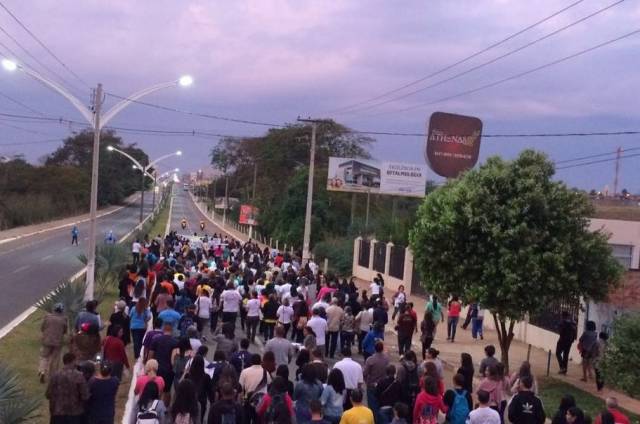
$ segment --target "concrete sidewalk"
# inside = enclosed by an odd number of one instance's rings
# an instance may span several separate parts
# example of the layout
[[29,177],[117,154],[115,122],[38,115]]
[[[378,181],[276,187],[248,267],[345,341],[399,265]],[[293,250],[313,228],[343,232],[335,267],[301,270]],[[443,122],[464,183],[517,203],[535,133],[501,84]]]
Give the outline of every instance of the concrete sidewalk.
[[[529,361],[536,376],[541,377],[546,376],[548,362],[550,366],[549,376],[565,382],[604,400],[607,396],[613,396],[617,398],[621,407],[635,414],[640,414],[640,401],[622,393],[611,389],[606,386],[599,393],[596,389],[595,381],[581,382],[582,370],[579,363],[570,362],[567,376],[557,375],[559,370],[555,356],[555,352],[551,352],[550,362],[549,361],[549,352],[532,346],[529,355]],[[459,323],[454,343],[447,341],[446,317],[445,322],[438,324],[436,337],[432,346],[440,351],[440,357],[448,368],[455,369],[459,367],[461,353],[465,352],[471,355],[477,370],[480,362],[484,357],[484,346],[491,344],[496,347],[496,357],[500,358],[500,348],[496,331],[484,329],[484,340],[474,340],[471,336],[470,325],[466,331],[462,329]],[[513,340],[509,352],[509,364],[511,372],[518,370],[522,362],[527,360],[529,345]],[[412,302],[417,313],[419,323],[422,321],[427,302],[426,298],[414,295],[408,295],[408,302]],[[357,283],[360,289],[368,289],[370,282],[358,279]],[[393,293],[385,289],[385,296],[389,302]],[[485,319],[493,319],[491,315],[486,314]],[[416,336],[413,341],[416,343]]]
[[[89,213],[84,214],[31,225],[12,228],[4,231],[0,231],[0,244],[6,243],[11,241],[30,236],[67,227],[84,222],[89,220]],[[138,192],[126,198],[123,205],[114,205],[99,209],[97,217],[101,217],[117,211],[139,199],[140,195]]]

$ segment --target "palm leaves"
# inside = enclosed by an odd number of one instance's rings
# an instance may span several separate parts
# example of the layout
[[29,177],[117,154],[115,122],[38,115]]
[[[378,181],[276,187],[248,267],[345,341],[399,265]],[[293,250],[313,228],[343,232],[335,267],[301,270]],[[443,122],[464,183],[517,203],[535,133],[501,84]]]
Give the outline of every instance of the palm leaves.
[[49,294],[37,302],[35,306],[39,309],[49,312],[53,312],[55,304],[61,303],[64,307],[64,312],[70,324],[74,323],[77,315],[84,307],[85,282],[80,279],[75,281],[68,281],[60,285]]
[[18,378],[17,374],[10,370],[6,365],[0,364],[0,423],[5,424],[16,424],[32,422],[36,417],[35,413],[39,406],[40,401],[38,399],[28,396],[19,384]]

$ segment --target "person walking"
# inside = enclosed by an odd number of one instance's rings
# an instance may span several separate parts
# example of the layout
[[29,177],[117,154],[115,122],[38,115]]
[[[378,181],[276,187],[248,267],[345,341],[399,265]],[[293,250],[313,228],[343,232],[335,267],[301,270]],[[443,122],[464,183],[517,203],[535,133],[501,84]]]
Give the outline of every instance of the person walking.
[[261,307],[257,292],[254,290],[250,292],[250,297],[244,306],[247,313],[246,322],[246,333],[247,337],[251,343],[255,343],[255,338],[256,332],[260,319],[260,307]]
[[582,358],[582,366],[583,376],[581,381],[586,382],[593,377],[593,361],[598,355],[598,350],[599,346],[597,340],[596,325],[594,321],[587,321],[585,330],[580,337],[578,344],[578,349]]
[[336,362],[333,368],[341,371],[344,379],[346,392],[345,395],[345,402],[344,409],[346,410],[351,407],[350,399],[350,395],[353,390],[361,388],[364,382],[364,378],[362,366],[351,358],[351,349],[344,347],[341,352],[343,357],[340,361]]
[[469,413],[468,424],[501,424],[500,414],[494,409],[490,407],[490,394],[486,391],[480,389],[477,393],[478,407]]
[[404,285],[400,285],[396,293],[392,297],[394,308],[392,316],[392,320],[395,320],[397,313],[401,312],[401,308],[406,302],[406,297]]
[[111,364],[110,373],[119,380],[121,380],[124,367],[129,371],[130,367],[124,344],[122,341],[123,328],[118,325],[111,326],[111,333],[107,336],[105,338],[103,342],[103,358]]
[[133,265],[136,266],[140,263],[140,256],[142,248],[142,246],[139,239],[137,239],[132,243],[131,248],[131,250]]
[[375,353],[366,359],[363,373],[366,386],[367,403],[369,407],[374,413],[376,422],[381,422],[382,418],[380,414],[380,408],[376,392],[377,384],[386,377],[386,371],[390,361],[388,355],[384,351],[384,343],[379,339],[375,344]]
[[90,396],[86,408],[87,424],[113,424],[115,416],[115,408],[116,396],[120,382],[119,379],[111,375],[112,369],[108,362],[103,362],[97,374],[88,381]]
[[533,380],[530,376],[525,375],[519,378],[519,385],[518,392],[512,399],[508,409],[508,417],[510,422],[518,424],[541,424],[545,423],[546,417],[542,402],[535,394],[532,390]]
[[458,296],[453,296],[451,300],[448,305],[447,328],[447,340],[454,343],[458,323],[459,321],[462,305],[459,300]]
[[148,307],[147,299],[143,297],[138,300],[134,307],[130,309],[130,326],[131,338],[133,342],[133,347],[134,357],[136,360],[139,358],[148,323],[152,318],[152,314]]
[[398,345],[399,355],[402,356],[404,352],[411,350],[412,340],[413,335],[416,330],[417,324],[416,320],[409,312],[405,303],[400,308],[401,311],[397,322],[396,329],[398,336]]
[[340,369],[333,368],[328,376],[327,383],[324,387],[320,399],[323,409],[323,418],[333,424],[338,424],[342,415],[345,396],[345,383],[343,375]]
[[64,337],[68,330],[67,318],[64,315],[64,304],[58,303],[53,307],[53,312],[49,313],[45,316],[41,325],[41,342],[40,357],[38,371],[39,379],[41,383],[45,383],[45,377],[48,378],[59,369],[60,361],[60,357],[64,340]]
[[293,308],[290,306],[290,302],[288,297],[283,296],[283,300],[281,305],[279,307],[276,314],[278,319],[278,324],[282,326],[284,330],[284,337],[287,338],[288,331],[291,326],[292,319],[294,314]]
[[373,322],[373,317],[372,310],[368,308],[366,302],[363,302],[361,311],[357,314],[355,319],[356,323],[356,327],[358,336],[358,353],[361,354],[363,353],[363,349],[362,344],[367,334],[370,330]]
[[242,301],[242,297],[235,287],[231,280],[226,286],[225,290],[220,294],[220,300],[222,303],[222,323],[230,322],[235,325],[240,306]]
[[432,344],[435,337],[436,324],[433,319],[433,315],[429,310],[425,311],[423,320],[420,325],[421,337],[420,337],[422,348],[422,355],[423,361],[426,357],[426,352],[430,349]]
[[163,394],[163,400],[166,405],[170,404],[171,394],[171,390],[175,376],[172,363],[172,354],[174,349],[178,346],[178,342],[173,336],[173,329],[171,324],[163,324],[163,333],[153,338],[150,345],[148,359],[156,359],[158,362],[158,376],[162,377],[165,383]]
[[73,225],[71,232],[72,239],[71,244],[71,245],[76,244],[74,245],[78,245],[78,242],[79,230],[77,226],[78,225]]
[[353,405],[351,408],[344,412],[340,421],[340,424],[374,424],[374,414],[370,406],[367,407],[363,405],[363,393],[361,389],[356,389],[351,392],[350,397],[351,404]]
[[345,306],[344,311],[340,324],[340,344],[341,352],[344,348],[348,348],[350,350],[354,340],[355,330],[355,318],[352,312],[351,306]]
[[311,420],[311,416],[309,404],[312,399],[319,399],[322,393],[323,389],[322,383],[317,379],[315,370],[311,364],[307,364],[302,369],[300,381],[298,381],[294,388],[295,413],[297,424],[308,424]]
[[88,384],[82,373],[76,369],[76,356],[72,353],[66,353],[63,357],[63,369],[52,375],[45,393],[45,397],[49,400],[49,411],[52,424],[67,424],[65,423],[81,424],[85,410],[85,402],[89,399],[90,395]]
[[145,419],[151,422],[165,423],[165,417],[167,414],[167,410],[166,406],[160,398],[161,389],[158,386],[155,381],[150,381],[144,388],[139,398],[131,418],[130,424],[136,424]]
[[436,295],[432,295],[430,300],[427,304],[426,311],[431,312],[432,317],[435,325],[434,332],[434,337],[437,330],[437,324],[444,321],[444,316],[442,304],[438,301],[438,297]]
[[338,338],[340,330],[340,325],[342,318],[344,315],[344,311],[338,304],[338,298],[333,298],[330,306],[326,309],[327,319],[327,342],[325,346],[325,355],[333,359],[337,348]]
[[316,346],[324,348],[325,346],[325,338],[327,331],[327,321],[320,316],[320,308],[313,308],[312,313],[312,318],[308,321],[307,326],[312,329],[315,337]]
[[273,352],[275,358],[276,366],[283,365],[287,365],[290,363],[293,356],[294,350],[292,343],[286,338],[285,328],[279,325],[275,329],[275,336],[266,343],[265,348],[265,352]]
[[567,370],[571,346],[577,337],[577,328],[576,324],[570,316],[569,311],[562,311],[561,316],[562,317],[558,327],[559,338],[556,346],[556,350],[555,354],[559,365],[559,374],[566,374]]

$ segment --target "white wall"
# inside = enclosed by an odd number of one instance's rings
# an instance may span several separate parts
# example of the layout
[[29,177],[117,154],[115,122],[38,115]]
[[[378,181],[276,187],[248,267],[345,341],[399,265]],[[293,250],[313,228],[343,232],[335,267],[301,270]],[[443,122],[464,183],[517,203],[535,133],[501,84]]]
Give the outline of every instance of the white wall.
[[610,236],[609,241],[610,244],[630,245],[633,246],[632,251],[631,269],[635,269],[640,268],[640,221],[630,221],[607,219],[598,219],[594,218],[590,220],[590,229],[593,231],[602,230]]

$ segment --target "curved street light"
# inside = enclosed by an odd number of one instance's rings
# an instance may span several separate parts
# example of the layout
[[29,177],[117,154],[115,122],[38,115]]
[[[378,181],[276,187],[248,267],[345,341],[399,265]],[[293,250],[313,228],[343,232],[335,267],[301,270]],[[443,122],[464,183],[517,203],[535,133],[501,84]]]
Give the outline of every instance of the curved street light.
[[155,210],[155,188],[157,181],[156,173],[152,174],[149,171],[154,165],[161,161],[174,156],[180,156],[183,154],[179,149],[175,152],[161,156],[156,159],[145,166],[144,166],[132,156],[124,151],[109,145],[106,150],[116,152],[124,156],[133,162],[133,167],[142,171],[141,174],[141,196],[140,209],[139,222],[142,222],[144,217],[144,184],[145,176],[149,176],[154,181],[153,200],[153,207]]
[[94,94],[95,98],[93,108],[89,109],[77,98],[56,82],[52,81],[33,70],[5,57],[1,62],[3,68],[7,71],[12,72],[19,70],[44,84],[64,97],[76,108],[92,127],[94,135],[92,163],[90,211],[89,241],[87,255],[87,266],[85,299],[89,300],[94,298],[95,264],[97,221],[98,176],[100,133],[101,129],[122,110],[128,105],[144,96],[159,90],[176,86],[189,87],[193,82],[193,78],[189,76],[183,76],[174,81],[155,85],[134,93],[115,104],[110,110],[102,115],[101,108],[103,101],[103,91],[102,84],[98,83]]

